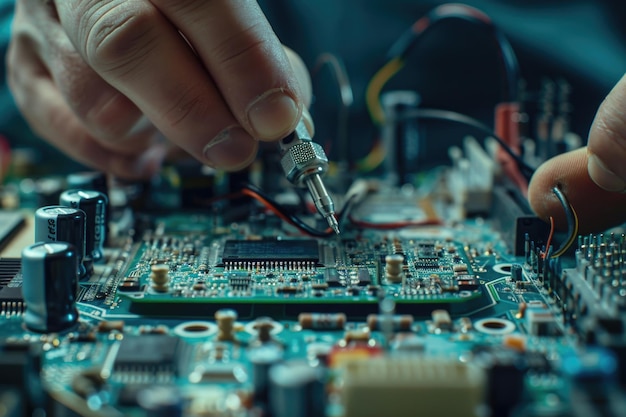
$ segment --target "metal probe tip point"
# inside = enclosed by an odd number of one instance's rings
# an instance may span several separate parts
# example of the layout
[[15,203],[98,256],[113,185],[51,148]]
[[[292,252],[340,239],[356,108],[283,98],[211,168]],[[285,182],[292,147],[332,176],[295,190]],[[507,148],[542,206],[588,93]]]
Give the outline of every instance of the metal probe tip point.
[[330,227],[334,232],[335,234],[339,235],[340,233],[338,221],[336,220],[335,216],[331,214],[332,215],[327,216],[326,219]]

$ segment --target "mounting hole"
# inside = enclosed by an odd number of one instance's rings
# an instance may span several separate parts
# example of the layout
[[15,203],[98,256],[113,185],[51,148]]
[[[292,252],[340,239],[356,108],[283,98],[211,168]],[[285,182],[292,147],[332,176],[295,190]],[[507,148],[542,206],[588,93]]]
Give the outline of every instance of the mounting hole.
[[497,318],[487,318],[476,321],[474,324],[475,329],[480,332],[491,335],[502,335],[512,333],[515,329],[515,324],[508,320]]
[[498,273],[506,275],[510,275],[511,273],[512,264],[510,263],[502,263],[493,266],[493,270]]
[[191,321],[189,322],[185,322],[180,324],[174,328],[174,333],[181,337],[192,338],[198,338],[210,336],[217,332],[217,327],[214,323],[202,321]]

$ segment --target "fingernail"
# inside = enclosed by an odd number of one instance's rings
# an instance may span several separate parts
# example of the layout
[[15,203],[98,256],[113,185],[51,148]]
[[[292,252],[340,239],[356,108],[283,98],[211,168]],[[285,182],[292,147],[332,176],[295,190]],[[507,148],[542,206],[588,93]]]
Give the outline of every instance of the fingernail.
[[248,165],[255,157],[258,144],[243,128],[235,126],[226,129],[221,132],[206,145],[203,151],[203,154],[208,165],[218,169],[231,170],[238,170]]
[[281,89],[277,89],[268,91],[256,100],[249,106],[247,114],[249,122],[258,139],[267,140],[271,140],[281,138],[286,135],[296,127],[300,113],[300,109],[296,102]]
[[302,114],[302,118],[308,131],[311,136],[311,137],[315,136],[315,128],[313,120],[308,109],[304,108],[303,109]]
[[600,187],[607,191],[618,192],[624,191],[626,188],[626,182],[620,178],[606,167],[602,161],[594,154],[590,154],[588,157],[588,173],[592,180]]

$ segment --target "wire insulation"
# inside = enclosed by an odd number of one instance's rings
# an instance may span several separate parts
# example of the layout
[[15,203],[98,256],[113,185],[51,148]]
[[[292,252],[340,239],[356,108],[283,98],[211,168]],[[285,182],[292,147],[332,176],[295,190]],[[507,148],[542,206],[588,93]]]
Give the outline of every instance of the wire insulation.
[[551,259],[557,258],[563,255],[573,244],[578,234],[579,226],[579,220],[575,210],[566,197],[558,187],[553,187],[552,191],[559,201],[565,212],[568,228],[569,235],[567,240],[552,254]]

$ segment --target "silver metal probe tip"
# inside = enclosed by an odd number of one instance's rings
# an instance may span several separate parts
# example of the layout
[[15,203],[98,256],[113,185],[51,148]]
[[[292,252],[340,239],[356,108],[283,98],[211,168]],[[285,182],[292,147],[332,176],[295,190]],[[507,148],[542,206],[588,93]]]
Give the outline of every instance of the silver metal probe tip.
[[339,225],[334,215],[333,214],[329,214],[326,218],[327,221],[331,229],[338,235],[340,234]]

